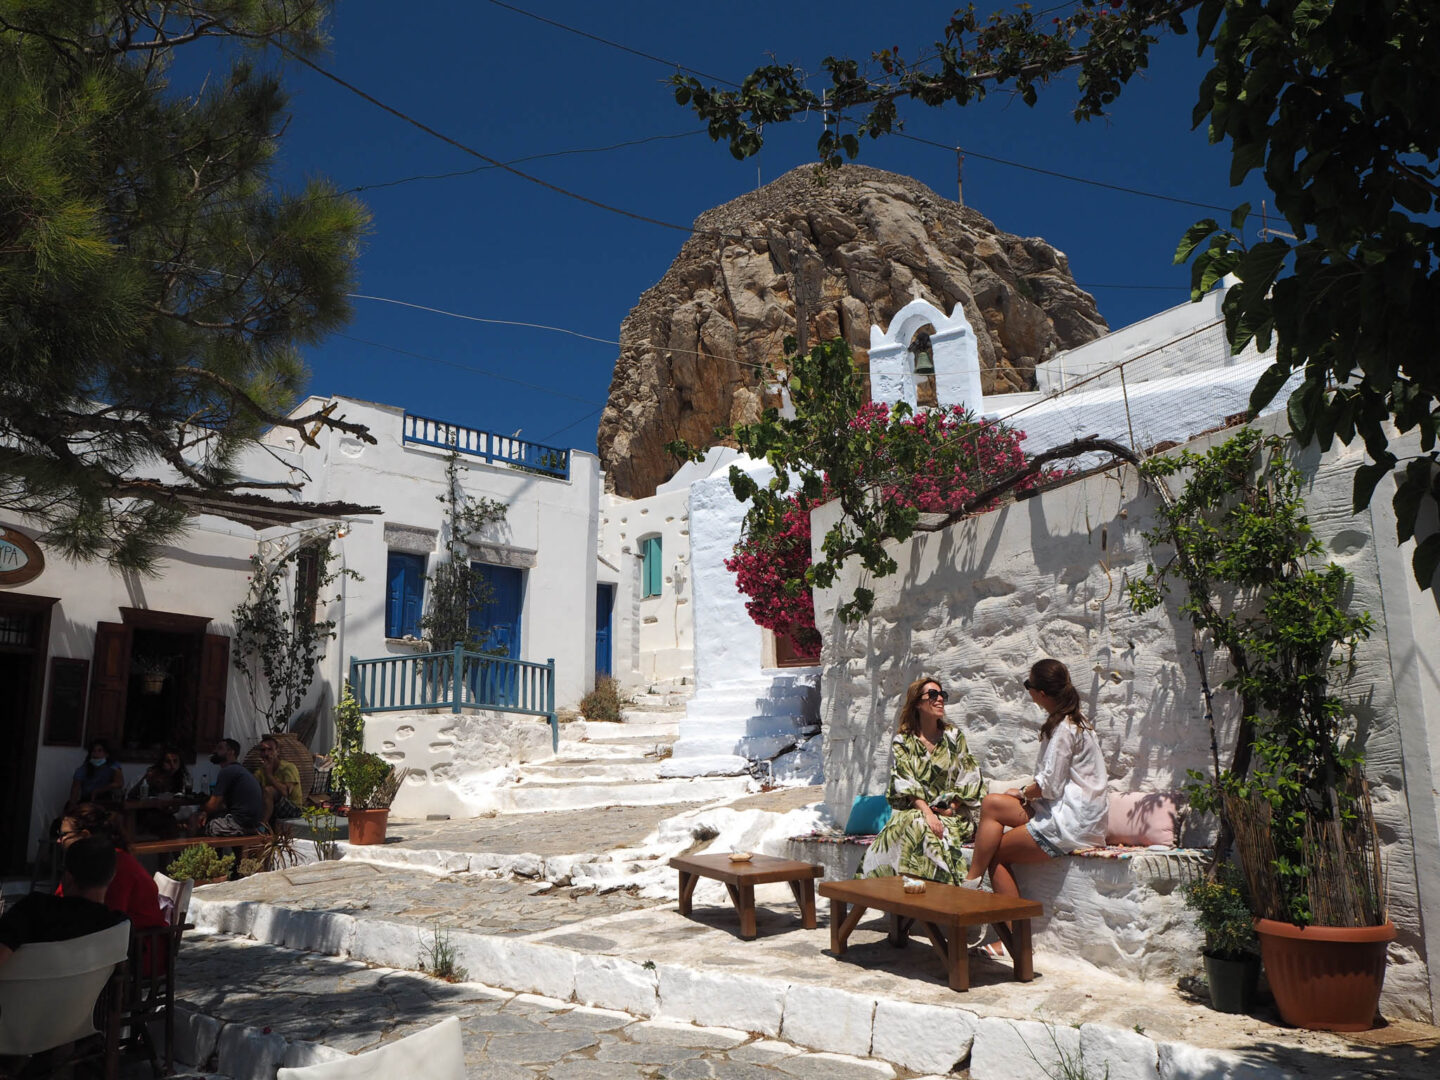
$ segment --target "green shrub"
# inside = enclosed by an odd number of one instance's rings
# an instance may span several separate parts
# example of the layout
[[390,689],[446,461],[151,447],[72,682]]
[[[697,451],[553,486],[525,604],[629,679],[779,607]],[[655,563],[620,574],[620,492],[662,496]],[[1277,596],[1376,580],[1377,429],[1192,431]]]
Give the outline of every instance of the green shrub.
[[595,688],[584,696],[580,704],[581,714],[586,720],[616,722],[621,721],[621,701],[618,685],[614,679],[608,676],[602,676],[596,680]]
[[384,809],[389,807],[407,771],[397,773],[392,765],[374,753],[361,751],[347,755],[334,766],[335,781],[346,789],[349,807],[358,810]]
[[203,844],[196,844],[183,849],[166,869],[166,874],[176,880],[193,879],[198,882],[228,877],[235,863],[235,855],[221,855],[214,847]]
[[1198,878],[1184,887],[1184,899],[1187,906],[1196,912],[1197,924],[1205,934],[1205,953],[1221,959],[1239,959],[1257,952],[1251,908],[1242,878],[1234,866],[1226,863],[1218,869],[1213,877]]

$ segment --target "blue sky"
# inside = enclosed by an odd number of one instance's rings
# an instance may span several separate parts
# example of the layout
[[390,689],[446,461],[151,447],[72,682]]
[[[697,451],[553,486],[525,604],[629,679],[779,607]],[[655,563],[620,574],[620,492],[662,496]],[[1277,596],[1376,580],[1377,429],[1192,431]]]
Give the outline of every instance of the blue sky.
[[[352,325],[307,354],[313,393],[358,396],[434,417],[591,452],[615,357],[620,324],[641,294],[659,280],[679,250],[684,234],[596,209],[494,168],[441,179],[399,180],[471,169],[484,163],[402,122],[311,71],[290,63],[286,77],[293,112],[276,174],[284,183],[321,174],[344,188],[361,187],[375,220],[359,265],[359,293],[479,318],[545,324],[600,339],[464,320],[375,300],[356,299]],[[367,93],[491,157],[503,160],[649,139],[637,146],[528,161],[516,167],[593,199],[687,226],[702,212],[814,159],[815,121],[772,131],[760,157],[741,163],[701,133],[693,114],[675,105],[665,79],[673,69],[558,29],[484,0],[432,0],[407,6],[373,0],[342,0],[331,26],[334,48],[321,64]],[[1266,197],[1260,184],[1230,189],[1228,153],[1188,126],[1202,71],[1193,36],[1165,41],[1107,119],[1077,125],[1070,117],[1074,87],[1054,85],[1033,109],[1004,93],[964,109],[902,108],[908,134],[966,149],[965,201],[1007,231],[1044,238],[1068,254],[1076,280],[1089,288],[1113,328],[1187,299],[1188,271],[1170,260],[1186,226],[1213,211],[1110,191],[983,160],[982,155],[1222,207]],[[799,4],[745,0],[690,6],[635,0],[600,5],[569,0],[520,0],[527,11],[732,81],[772,57],[817,71],[827,53],[858,55],[894,44],[913,57],[934,43],[953,5],[928,2]],[[913,176],[947,197],[955,197],[954,152],[892,137],[865,144],[860,162]]]

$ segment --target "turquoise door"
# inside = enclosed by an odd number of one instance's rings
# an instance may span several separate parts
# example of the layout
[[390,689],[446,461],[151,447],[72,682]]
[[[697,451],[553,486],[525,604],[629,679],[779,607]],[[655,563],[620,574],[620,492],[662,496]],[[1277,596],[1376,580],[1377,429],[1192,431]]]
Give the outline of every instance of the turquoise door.
[[595,678],[612,675],[611,623],[615,591],[615,586],[608,584],[597,584],[596,599],[595,634]]

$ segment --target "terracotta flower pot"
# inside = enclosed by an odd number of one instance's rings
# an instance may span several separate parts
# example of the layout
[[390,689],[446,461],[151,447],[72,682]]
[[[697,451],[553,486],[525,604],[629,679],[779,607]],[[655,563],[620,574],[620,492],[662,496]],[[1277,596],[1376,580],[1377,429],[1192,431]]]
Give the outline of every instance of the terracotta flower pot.
[[1393,923],[1369,927],[1303,927],[1267,919],[1257,919],[1255,925],[1267,978],[1282,1019],[1293,1026],[1315,1030],[1348,1031],[1368,1030],[1373,1026],[1385,975],[1387,945],[1397,936]]
[[348,811],[348,842],[353,845],[375,845],[384,843],[385,839],[389,808],[371,810],[358,810],[352,809]]

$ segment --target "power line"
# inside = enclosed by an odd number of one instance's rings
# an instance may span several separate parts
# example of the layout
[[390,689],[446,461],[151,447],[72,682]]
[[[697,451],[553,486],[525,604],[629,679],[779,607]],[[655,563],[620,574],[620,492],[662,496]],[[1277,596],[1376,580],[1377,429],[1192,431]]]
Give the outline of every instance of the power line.
[[548,444],[554,439],[565,432],[603,411],[608,406],[602,405],[561,428],[537,440],[538,442]]
[[958,151],[968,157],[973,157],[1022,170],[1099,188],[1183,205],[1229,213],[1233,208],[1215,205],[1078,176],[1014,161],[898,131],[892,133],[898,137],[953,153]]
[[[621,142],[601,147],[579,148],[535,154],[511,159],[505,164],[512,165],[532,161],[573,155],[601,153],[658,141],[682,139],[706,133],[704,128],[685,132],[650,136]],[[342,194],[350,194],[387,188],[422,180],[439,180],[471,175],[500,167],[487,164],[469,169],[435,174],[420,174],[394,180],[360,185],[346,189]]]
[[593,400],[568,394],[552,387],[531,383],[495,372],[490,370],[404,349],[380,342],[358,337],[337,331],[334,336],[398,354],[482,375],[516,385],[587,405],[596,405]]
[[671,60],[666,59],[537,14],[499,0],[488,0],[493,5],[564,31],[630,54],[662,64],[669,67],[685,71],[720,84],[732,87],[739,87],[736,83]]
[[462,320],[487,324],[512,326],[525,328],[546,330],[609,345],[619,345],[618,341],[590,335],[570,329],[516,320],[510,320],[468,315],[406,301],[372,295],[347,293],[347,298],[375,301],[424,311]]

